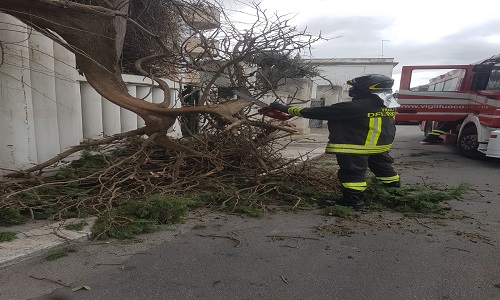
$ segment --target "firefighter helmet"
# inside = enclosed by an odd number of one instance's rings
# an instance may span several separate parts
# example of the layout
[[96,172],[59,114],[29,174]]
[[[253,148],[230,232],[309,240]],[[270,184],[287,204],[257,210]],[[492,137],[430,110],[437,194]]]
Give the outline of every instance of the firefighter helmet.
[[393,79],[385,75],[377,74],[369,74],[367,75],[361,76],[347,81],[347,84],[351,86],[349,90],[349,96],[357,95],[362,94],[382,92],[388,92],[392,93],[392,87],[394,83]]

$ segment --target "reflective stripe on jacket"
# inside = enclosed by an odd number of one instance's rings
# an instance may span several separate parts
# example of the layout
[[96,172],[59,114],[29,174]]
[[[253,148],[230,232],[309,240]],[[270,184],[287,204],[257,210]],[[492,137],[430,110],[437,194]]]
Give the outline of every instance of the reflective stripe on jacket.
[[370,94],[360,98],[353,98],[353,101],[337,103],[330,106],[305,108],[293,107],[288,108],[288,113],[295,116],[299,116],[311,119],[328,120],[329,140],[325,152],[330,153],[355,154],[373,154],[382,153],[390,150],[395,136],[396,130],[394,118],[395,116],[395,110],[384,106],[382,101],[378,96]]

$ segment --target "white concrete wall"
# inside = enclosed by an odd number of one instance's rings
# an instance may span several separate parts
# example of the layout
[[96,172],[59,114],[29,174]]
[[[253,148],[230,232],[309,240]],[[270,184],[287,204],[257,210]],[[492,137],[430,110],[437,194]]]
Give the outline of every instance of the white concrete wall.
[[[396,63],[395,63],[393,58],[339,58],[335,59],[310,59],[305,61],[317,66],[323,76],[327,78],[336,85],[345,86],[346,81],[355,77],[367,74],[383,74],[392,77],[393,69]],[[327,81],[318,77],[313,80],[319,85],[325,85],[329,83]]]
[[[71,146],[77,145],[85,139],[107,136],[135,129],[143,125],[144,121],[135,114],[116,105],[103,98],[86,82],[84,77],[79,76],[75,68],[76,63],[74,55],[58,44],[30,29],[16,19],[4,14],[0,14],[0,39],[2,46],[3,63],[0,68],[0,176],[14,170],[20,170],[48,160]],[[141,76],[123,75],[133,96],[144,97],[146,101],[158,103],[163,101],[163,91],[148,79]],[[181,137],[180,125],[177,123],[168,135],[175,137]],[[175,100],[178,87],[175,83],[168,81]],[[175,107],[180,107],[180,103],[175,101]]]
[[30,66],[28,46],[28,32],[26,26],[14,18],[7,15],[0,15],[0,41],[2,41],[3,62],[0,69],[0,172],[6,172],[10,169],[25,168],[30,166],[38,162],[34,123]]
[[[311,79],[287,79],[280,82],[280,87],[276,92],[282,101],[289,105],[300,107],[310,107],[310,102],[314,93],[312,88],[316,86]],[[293,125],[299,134],[307,134],[310,132],[309,123],[309,119],[303,118],[298,117],[291,120]]]
[[83,138],[82,109],[80,83],[77,79],[79,76],[77,70],[73,67],[77,63],[74,55],[58,44],[54,42],[54,57],[55,81],[57,108],[57,114],[60,150],[61,152],[73,145],[77,145]]
[[325,102],[325,106],[331,105],[342,101],[343,100],[342,96],[344,91],[342,87],[337,85],[337,86],[332,87],[328,85],[320,85],[322,86],[317,86],[317,95],[316,100],[323,99]]
[[50,159],[49,154],[59,151],[60,147],[59,142],[59,135],[57,123],[57,107],[56,96],[54,64],[54,51],[53,42],[49,40],[39,33],[35,31],[30,33],[28,41],[30,56],[30,72],[32,96],[35,137],[44,137],[36,139],[36,146],[38,161],[44,161]]
[[[144,100],[142,101],[152,102],[152,87],[150,86],[137,86],[136,91],[136,97],[142,99]],[[145,122],[141,117],[137,116],[137,126],[140,127],[141,127],[145,126]]]
[[[392,77],[394,66],[397,64],[393,58],[338,58],[334,59],[314,59],[306,60],[311,64],[317,66],[323,77],[327,78],[330,82],[320,77],[313,78],[314,82],[318,85],[318,99],[324,97],[325,99],[325,105],[330,105],[342,101],[346,101],[350,100],[347,93],[348,89],[347,81],[353,78],[367,74],[383,74]],[[331,82],[334,86],[334,90],[328,91],[331,87]]]

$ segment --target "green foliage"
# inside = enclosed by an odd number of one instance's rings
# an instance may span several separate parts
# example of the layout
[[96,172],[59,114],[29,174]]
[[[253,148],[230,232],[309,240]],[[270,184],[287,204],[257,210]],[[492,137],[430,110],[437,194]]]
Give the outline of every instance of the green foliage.
[[344,218],[347,217],[351,216],[353,214],[353,210],[351,208],[343,206],[335,205],[331,206],[324,209],[324,214],[330,216],[335,216]]
[[216,186],[208,187],[199,193],[196,198],[199,202],[209,204],[207,205],[217,204],[221,204],[228,199],[235,195],[235,194],[239,189],[235,182],[234,184],[220,185]]
[[72,246],[68,246],[66,247],[60,248],[49,251],[49,252],[45,258],[46,260],[50,260],[50,261],[58,259],[69,255],[69,253],[76,252],[76,249]]
[[316,67],[305,62],[299,55],[292,52],[272,51],[274,52],[269,51],[260,53],[253,56],[250,62],[257,65],[259,67],[259,71],[257,78],[257,84],[261,90],[266,90],[272,88],[276,88],[279,81],[286,78],[308,78],[318,76],[320,73]]
[[6,231],[8,232],[0,232],[0,243],[3,242],[7,242],[11,241],[15,239],[17,239],[17,234],[14,232],[10,232]]
[[385,188],[376,179],[372,179],[366,192],[366,196],[365,201],[370,210],[378,210],[382,208],[388,208],[399,212],[410,213],[439,213],[444,209],[443,202],[453,200],[458,200],[470,190],[470,184],[462,183],[455,187],[441,190],[433,188],[414,185],[404,185],[400,188]]
[[[19,206],[13,206],[0,209],[0,226],[8,226],[22,224],[31,219],[40,220],[78,218],[85,217],[89,215],[90,208],[85,206],[80,200],[82,198],[88,198],[88,187],[77,180],[82,177],[92,174],[108,165],[108,158],[101,154],[96,154],[98,149],[94,148],[89,150],[83,151],[81,158],[73,161],[68,165],[64,167],[52,178],[46,178],[49,183],[56,181],[63,181],[63,183],[55,185],[50,184],[32,187],[21,192],[16,193],[12,199],[23,204]],[[71,203],[80,203],[72,206]]]
[[11,207],[9,208],[4,208],[0,209],[0,226],[11,226],[25,223],[27,219],[27,218],[22,215],[20,209],[18,208]]
[[55,177],[56,179],[63,180],[77,179],[94,173],[102,169],[104,166],[109,165],[108,158],[104,155],[94,151],[86,150],[82,151],[82,155],[79,159],[72,161],[69,165],[62,168]]
[[334,193],[333,187],[334,183],[324,183],[319,181],[315,182],[307,182],[306,176],[301,176],[297,173],[295,177],[284,177],[279,174],[277,175],[270,176],[263,181],[270,186],[274,187],[277,192],[278,190],[278,195],[272,195],[273,199],[279,199],[285,204],[294,204],[297,200],[299,198],[303,199],[303,204],[315,204],[317,199],[324,199],[331,198]]
[[130,239],[135,238],[139,234],[146,233],[150,233],[156,231],[159,227],[159,225],[153,221],[145,220],[128,220],[115,215],[100,217],[93,226],[91,231],[94,238],[99,239],[115,238],[118,239]]
[[[58,199],[65,199],[65,202],[78,199],[81,197],[87,196],[82,187],[77,187],[69,185],[63,185],[59,186],[44,186],[19,193],[18,197],[26,206],[31,208],[29,212],[36,220],[58,219],[77,218],[88,216],[88,209],[86,208],[69,207],[68,209],[61,210],[61,204],[53,200]],[[21,211],[20,214],[27,214],[27,211]]]
[[233,211],[236,213],[239,213],[247,215],[251,217],[258,218],[262,217],[263,213],[262,209],[253,205],[251,206],[239,205],[241,206],[237,206]]
[[[212,173],[214,166],[208,159],[186,157],[183,161],[188,170],[180,169],[177,181],[172,181],[166,164],[162,166],[157,165],[177,158],[160,149],[147,149],[147,162],[140,164],[142,173],[135,173],[137,177],[129,176],[131,167],[136,170],[138,165],[123,159],[134,153],[141,145],[140,140],[131,139],[128,145],[106,156],[94,149],[84,152],[81,159],[74,161],[63,169],[53,180],[47,179],[46,184],[30,187],[10,198],[11,203],[23,203],[20,207],[0,209],[0,226],[20,224],[32,217],[36,219],[62,219],[87,217],[91,212],[98,215],[98,219],[92,229],[92,237],[100,239],[111,238],[130,239],[141,233],[153,232],[163,226],[181,222],[191,209],[203,206],[259,218],[270,209],[297,210],[315,208],[318,200],[340,198],[340,188],[335,175],[338,167],[330,158],[313,160],[283,168],[284,161],[262,150],[270,156],[268,166],[271,171],[264,175],[255,158],[247,151],[230,152],[231,165],[224,165],[223,171]],[[458,199],[468,190],[468,185],[463,184],[457,187],[440,190],[419,186],[404,185],[399,189],[386,189],[373,177],[366,192],[366,205],[369,210],[384,210],[389,209],[406,213],[438,213],[444,209],[443,201]],[[208,140],[206,147],[217,150],[222,144],[232,149],[245,148],[245,139],[230,139],[225,135],[220,134]],[[329,215],[348,217],[353,211],[349,208],[334,206],[324,211]],[[84,224],[77,224],[66,227],[71,230],[81,230]],[[100,182],[104,178],[116,180],[109,182]],[[108,189],[111,183],[118,183],[112,189]],[[119,161],[112,169],[108,166]],[[191,180],[200,174],[199,180]],[[188,144],[196,149],[196,144]],[[145,175],[145,180],[137,174]]]
[[152,195],[143,200],[130,200],[115,208],[110,209],[106,214],[99,217],[91,230],[94,237],[100,239],[110,238],[125,239],[133,238],[137,235],[143,233],[149,233],[159,229],[162,225],[175,224],[181,222],[184,217],[187,216],[189,207],[193,205],[193,201],[187,198],[176,196],[164,196]]
[[261,195],[251,190],[240,190],[244,188],[234,183],[229,183],[229,184],[208,189],[208,188],[196,196],[196,203],[203,203],[209,206],[216,206],[226,211],[244,214],[253,217],[259,217],[262,215],[262,211],[260,207],[260,203],[269,200],[268,195]]
[[[265,211],[264,207],[267,205],[278,205],[284,209],[299,208],[309,208],[316,205],[316,199],[330,198],[333,192],[330,185],[326,185],[321,182],[313,182],[309,184],[305,184],[307,175],[299,176],[295,176],[298,174],[291,174],[291,176],[284,176],[280,173],[276,175],[271,175],[261,178],[260,186],[255,186],[255,181],[233,181],[214,186],[206,187],[199,194],[195,195],[197,203],[203,203],[209,206],[215,206],[226,211],[244,214],[253,217],[261,217]],[[297,207],[294,206],[299,203]]]

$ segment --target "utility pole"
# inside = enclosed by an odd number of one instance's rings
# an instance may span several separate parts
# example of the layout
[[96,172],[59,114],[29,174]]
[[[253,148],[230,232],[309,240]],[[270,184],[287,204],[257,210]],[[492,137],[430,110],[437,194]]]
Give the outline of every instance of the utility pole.
[[381,40],[381,47],[382,45],[381,50],[381,58],[385,57],[384,56],[384,42],[387,42],[391,40]]

